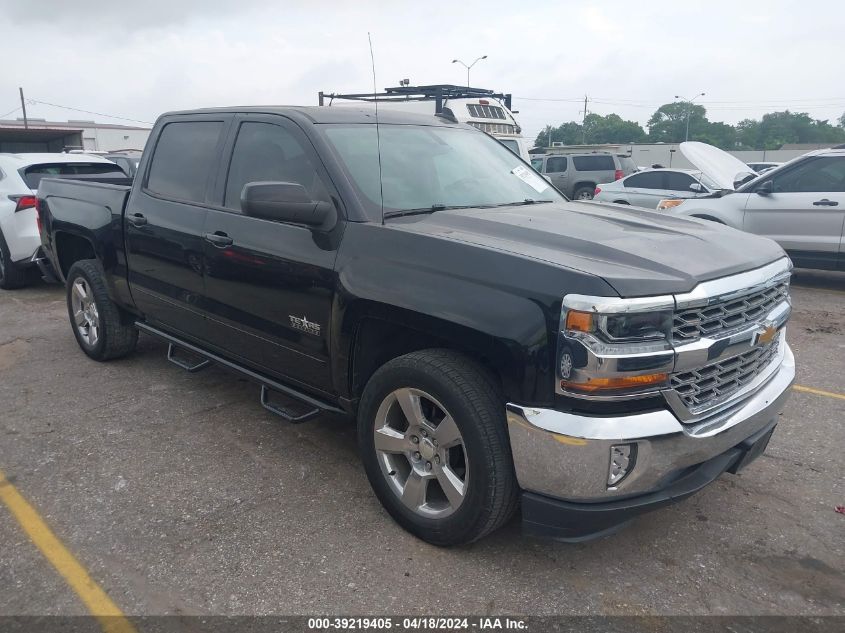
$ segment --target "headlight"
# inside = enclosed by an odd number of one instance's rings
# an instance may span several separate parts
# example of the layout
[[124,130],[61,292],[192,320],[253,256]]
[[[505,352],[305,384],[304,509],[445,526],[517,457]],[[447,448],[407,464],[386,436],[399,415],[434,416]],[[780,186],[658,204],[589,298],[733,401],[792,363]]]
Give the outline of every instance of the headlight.
[[558,363],[558,393],[594,397],[615,398],[652,393],[666,385],[674,359],[674,352],[670,343],[674,303],[672,296],[642,299],[622,299],[576,295],[568,295],[564,299],[561,320]]

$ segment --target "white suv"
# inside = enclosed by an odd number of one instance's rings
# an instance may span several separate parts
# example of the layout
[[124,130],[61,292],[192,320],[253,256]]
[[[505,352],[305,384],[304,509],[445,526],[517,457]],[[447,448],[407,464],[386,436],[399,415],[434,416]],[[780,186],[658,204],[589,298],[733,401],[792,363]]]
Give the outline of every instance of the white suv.
[[769,237],[780,244],[798,267],[833,270],[845,270],[845,244],[843,234],[845,223],[845,149],[828,149],[811,152],[767,172],[740,187],[734,192],[725,193],[719,197],[710,197],[687,200],[667,209],[671,213],[709,219],[752,233]]
[[22,287],[27,279],[26,269],[31,266],[41,244],[35,208],[35,194],[41,178],[47,176],[61,176],[103,174],[123,176],[118,166],[105,158],[82,154],[44,153],[0,154],[0,289],[10,289]]

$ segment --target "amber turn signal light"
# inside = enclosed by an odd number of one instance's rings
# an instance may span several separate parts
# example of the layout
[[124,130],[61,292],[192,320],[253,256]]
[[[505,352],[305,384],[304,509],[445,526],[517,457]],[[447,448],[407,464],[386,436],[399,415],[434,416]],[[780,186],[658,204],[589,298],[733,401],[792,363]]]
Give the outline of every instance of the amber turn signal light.
[[639,388],[664,384],[668,379],[668,374],[664,373],[656,373],[658,374],[604,378],[592,378],[582,383],[565,380],[561,380],[561,387],[567,389],[585,392],[593,392]]
[[567,311],[565,326],[567,330],[585,332],[591,332],[593,329],[593,314],[588,312],[584,312],[573,310]]

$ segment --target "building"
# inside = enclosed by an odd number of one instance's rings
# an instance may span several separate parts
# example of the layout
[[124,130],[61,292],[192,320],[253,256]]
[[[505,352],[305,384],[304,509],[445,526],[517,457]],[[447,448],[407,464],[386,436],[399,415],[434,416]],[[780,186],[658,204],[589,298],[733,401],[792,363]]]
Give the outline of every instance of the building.
[[[652,167],[656,165],[686,169],[693,168],[692,164],[684,158],[679,149],[679,144],[673,143],[623,143],[621,144],[568,145],[557,144],[544,150],[545,153],[608,152],[629,155],[640,168]],[[768,161],[785,162],[813,150],[832,146],[834,144],[787,144],[776,150],[737,150],[727,152],[743,162],[761,162]]]
[[49,122],[43,119],[29,118],[27,127],[21,117],[15,120],[0,120],[0,152],[13,153],[42,152],[58,152],[76,150],[111,152],[125,150],[142,150],[150,133],[150,128],[113,124],[96,123],[90,120],[70,120],[66,122]]

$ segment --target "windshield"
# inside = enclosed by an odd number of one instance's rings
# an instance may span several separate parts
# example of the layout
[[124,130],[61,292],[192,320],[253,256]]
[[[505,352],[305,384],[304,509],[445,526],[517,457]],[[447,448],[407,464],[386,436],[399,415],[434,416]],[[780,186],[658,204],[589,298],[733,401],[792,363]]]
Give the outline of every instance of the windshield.
[[484,133],[470,129],[432,126],[380,125],[382,183],[379,182],[378,142],[375,125],[326,125],[325,134],[337,152],[359,193],[371,218],[381,221],[381,196],[383,192],[385,215],[414,210],[436,210],[452,207],[479,207],[526,203],[530,201],[559,201],[564,199],[546,181],[501,144]]

